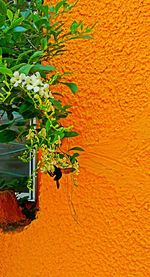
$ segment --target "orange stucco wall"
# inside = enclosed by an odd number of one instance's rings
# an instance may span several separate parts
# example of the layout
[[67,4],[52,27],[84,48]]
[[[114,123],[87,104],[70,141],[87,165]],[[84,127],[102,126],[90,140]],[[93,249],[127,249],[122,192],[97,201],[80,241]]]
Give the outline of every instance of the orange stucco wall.
[[74,139],[74,144],[83,146],[86,150],[80,160],[81,167],[78,179],[78,188],[74,187],[69,177],[63,179],[60,190],[56,190],[55,185],[48,176],[42,176],[39,201],[40,211],[36,220],[21,232],[15,233],[0,234],[0,277],[146,277],[150,276],[150,166],[150,58],[150,0],[88,0],[82,0],[69,15],[68,20],[74,19],[83,20],[90,25],[97,22],[94,32],[94,39],[90,41],[81,41],[69,43],[69,52],[65,54],[63,60],[59,58],[56,62],[58,67],[76,73],[70,78],[79,84],[79,94],[69,100],[75,105],[70,120],[81,134],[79,138]]

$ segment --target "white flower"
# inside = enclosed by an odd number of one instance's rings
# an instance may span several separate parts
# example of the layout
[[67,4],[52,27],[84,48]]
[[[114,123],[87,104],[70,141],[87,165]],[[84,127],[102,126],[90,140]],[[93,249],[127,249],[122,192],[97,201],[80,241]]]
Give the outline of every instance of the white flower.
[[31,83],[31,80],[29,76],[26,76],[25,81],[26,85],[27,85]]
[[47,84],[43,84],[45,85],[43,86],[45,91],[49,91],[49,84],[45,83]]
[[26,84],[25,80],[22,81],[22,86],[25,86]]
[[23,76],[18,73],[20,72],[16,71],[15,71],[12,78],[10,79],[11,83],[14,83],[14,87],[17,87],[22,81]]
[[41,85],[42,83],[40,79],[35,75],[32,75],[31,78],[31,82],[33,86]]
[[37,72],[34,74],[38,77],[37,78],[41,79],[41,76],[39,72]]
[[32,91],[31,90],[35,93],[37,93],[38,92],[40,97],[44,97],[45,99],[52,98],[53,98],[52,94],[49,90],[49,84],[47,83],[43,83],[41,79],[41,76],[39,72],[37,72],[34,74],[30,76],[27,76],[23,73],[20,74],[19,71],[15,71],[12,78],[11,77],[11,82],[15,88],[16,87],[19,86],[19,85],[26,88],[28,91]]
[[14,77],[13,76],[10,80],[11,83],[15,83],[16,82],[16,78]]
[[[53,98],[53,96],[51,92],[49,90],[49,86],[50,85],[46,84],[42,87],[41,86],[39,90],[39,94],[41,97],[48,98]],[[45,89],[44,87],[45,85]]]
[[29,85],[26,86],[27,91],[28,90],[32,90],[33,88],[33,86],[29,84]]
[[40,88],[41,87],[36,86],[34,87],[33,85],[33,88],[34,92],[38,92]]
[[21,73],[19,77],[19,79],[23,80],[22,81],[26,79],[26,75],[23,73]]
[[19,74],[20,76],[19,71],[15,71],[13,75],[15,78],[19,78]]
[[18,87],[18,86],[20,82],[18,81],[14,83],[14,87]]
[[49,98],[49,96],[48,92],[44,92],[44,98]]

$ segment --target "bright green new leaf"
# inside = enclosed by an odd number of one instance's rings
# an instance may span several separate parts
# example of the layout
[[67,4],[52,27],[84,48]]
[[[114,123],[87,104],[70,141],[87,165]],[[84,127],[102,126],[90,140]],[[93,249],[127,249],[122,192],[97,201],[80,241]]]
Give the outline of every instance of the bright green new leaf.
[[11,69],[9,69],[4,66],[0,66],[0,73],[6,75],[7,75],[11,77],[12,76],[12,72]]
[[78,23],[75,21],[71,24],[70,28],[71,34],[75,34],[77,31],[78,26],[79,28],[80,23]]
[[12,22],[11,26],[12,28],[19,27],[19,25],[23,22],[24,18],[22,17],[16,19]]
[[92,32],[92,28],[88,27],[86,27],[86,33]]
[[51,124],[50,119],[46,121],[46,126],[45,124],[46,128],[47,133],[48,132]]
[[9,19],[11,23],[13,19],[13,13],[9,8],[7,11],[7,16]]

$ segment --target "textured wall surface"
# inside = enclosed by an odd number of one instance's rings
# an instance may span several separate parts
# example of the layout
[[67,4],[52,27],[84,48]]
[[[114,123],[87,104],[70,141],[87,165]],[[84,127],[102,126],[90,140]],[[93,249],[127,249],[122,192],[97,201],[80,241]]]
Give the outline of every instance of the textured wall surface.
[[[94,39],[89,41],[81,41],[69,43],[69,51],[64,55],[63,60],[59,58],[56,62],[58,68],[67,70],[75,73],[70,80],[78,82],[79,88],[79,94],[73,97],[67,96],[68,100],[74,104],[73,113],[70,117],[70,121],[81,134],[80,138],[74,139],[74,144],[83,146],[86,150],[80,159],[81,167],[80,174],[78,178],[78,188],[74,187],[69,177],[63,178],[60,191],[56,190],[55,185],[48,176],[42,176],[39,201],[40,211],[36,220],[22,232],[16,233],[0,234],[0,277],[146,277],[150,276],[150,161],[150,67],[149,63],[150,57],[150,0],[82,0],[69,15],[68,20],[75,19],[84,20],[89,26],[97,22],[94,32]],[[70,95],[68,89],[65,94]]]

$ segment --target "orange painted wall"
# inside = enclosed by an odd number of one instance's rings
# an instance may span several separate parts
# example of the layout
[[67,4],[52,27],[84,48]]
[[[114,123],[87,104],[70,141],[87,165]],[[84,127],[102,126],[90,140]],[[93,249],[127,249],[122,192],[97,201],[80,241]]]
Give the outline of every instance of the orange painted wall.
[[81,19],[90,25],[97,22],[94,32],[94,39],[90,41],[81,41],[69,43],[69,52],[65,54],[63,60],[59,58],[56,62],[58,68],[62,68],[75,73],[70,79],[79,83],[79,94],[72,98],[68,96],[71,102],[75,104],[70,120],[81,134],[80,138],[74,139],[74,145],[81,144],[86,150],[80,160],[81,165],[80,174],[78,178],[78,188],[74,188],[69,177],[63,179],[60,190],[56,190],[55,185],[48,176],[42,176],[39,201],[40,211],[36,220],[22,232],[14,233],[0,234],[0,277],[146,277],[150,276],[150,166],[150,47],[150,0],[88,0],[82,0],[69,15],[68,20],[75,19]]

